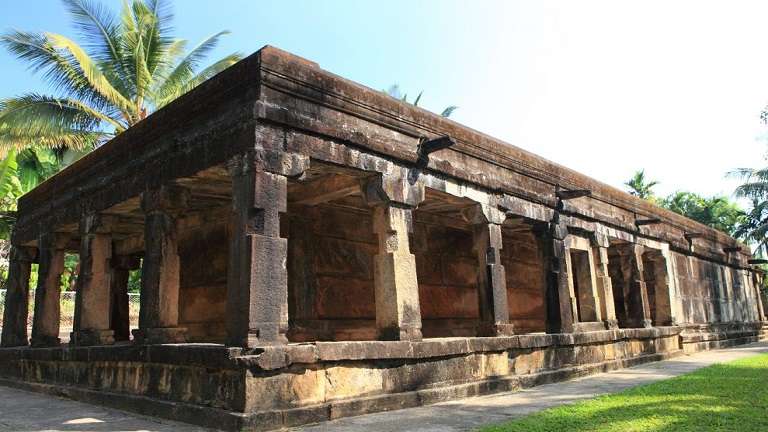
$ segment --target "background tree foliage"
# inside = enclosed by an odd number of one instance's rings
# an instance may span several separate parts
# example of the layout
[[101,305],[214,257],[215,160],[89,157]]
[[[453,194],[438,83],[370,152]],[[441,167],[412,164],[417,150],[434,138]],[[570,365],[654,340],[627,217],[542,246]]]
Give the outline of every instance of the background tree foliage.
[[668,196],[659,202],[661,206],[706,225],[724,232],[730,235],[736,234],[737,230],[745,221],[745,213],[736,203],[729,200],[725,197],[719,196],[711,197],[707,198],[691,192],[677,192]]
[[[394,84],[384,91],[383,92],[394,98],[402,101],[417,106],[421,100],[423,93],[423,89],[411,102],[408,98],[407,93],[402,93],[400,88],[398,84]],[[447,118],[450,117],[455,110],[459,107],[455,105],[450,105],[441,111],[440,115]]]
[[[76,31],[75,39],[56,33],[13,30],[0,35],[0,44],[28,66],[32,72],[40,73],[51,90],[50,94],[28,93],[0,100],[0,241],[9,239],[19,197],[78,158],[140,121],[150,114],[241,59],[241,54],[230,54],[205,66],[206,59],[227,31],[216,32],[193,47],[185,40],[173,37],[171,31],[172,17],[168,2],[163,0],[125,0],[118,15],[97,1],[81,0],[63,0]],[[7,244],[0,244],[0,264],[7,258]],[[67,272],[76,275],[76,262],[71,259],[67,261]]]
[[705,197],[692,192],[679,191],[662,198],[656,196],[653,189],[660,182],[653,180],[649,180],[646,176],[644,170],[638,170],[625,184],[628,188],[628,193],[653,203],[730,235],[746,239],[746,232],[744,227],[748,220],[748,216],[740,206],[726,197],[721,196]]
[[653,192],[653,188],[660,183],[654,180],[649,180],[645,175],[644,169],[635,172],[633,175],[625,184],[628,188],[628,193],[629,193],[640,198],[655,202],[655,196]]
[[47,148],[84,150],[91,149],[145,118],[150,112],[163,106],[239,60],[240,54],[231,54],[204,68],[199,67],[226,31],[216,33],[190,49],[187,40],[174,38],[170,33],[172,17],[167,2],[160,0],[135,0],[125,2],[119,16],[115,16],[102,4],[85,0],[63,0],[82,44],[66,36],[48,32],[11,31],[0,36],[0,43],[20,60],[26,62],[33,72],[41,72],[53,91],[49,94],[30,93],[0,100],[0,151]]

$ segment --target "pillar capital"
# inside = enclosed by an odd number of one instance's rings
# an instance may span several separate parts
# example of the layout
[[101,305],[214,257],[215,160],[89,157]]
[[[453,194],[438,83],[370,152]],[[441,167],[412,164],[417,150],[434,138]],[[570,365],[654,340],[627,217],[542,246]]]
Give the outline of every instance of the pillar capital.
[[399,173],[397,174],[378,174],[368,179],[363,182],[363,193],[366,203],[370,206],[375,206],[394,205],[409,208],[416,208],[425,198],[425,187],[423,183],[418,181],[410,183],[406,175]]
[[102,214],[98,213],[84,213],[80,220],[79,227],[80,235],[103,234],[108,234],[117,221],[117,217],[113,215]]
[[32,263],[37,261],[38,255],[38,248],[34,247],[24,246],[12,246],[9,259],[24,263]]
[[607,234],[602,233],[597,231],[590,233],[590,238],[592,245],[598,247],[602,248],[606,248],[610,246],[610,240]]
[[175,216],[180,212],[187,208],[190,197],[189,190],[183,187],[175,185],[167,185],[154,189],[147,190],[140,195],[142,212],[148,213],[167,213]]
[[235,156],[227,162],[227,167],[231,176],[234,177],[249,175],[256,172],[266,172],[292,178],[301,177],[310,168],[310,158],[304,155],[289,152],[261,149],[254,149],[240,155]]
[[506,219],[506,213],[498,208],[491,205],[481,203],[477,203],[462,210],[461,213],[464,220],[471,225],[492,224],[499,225],[503,224]]

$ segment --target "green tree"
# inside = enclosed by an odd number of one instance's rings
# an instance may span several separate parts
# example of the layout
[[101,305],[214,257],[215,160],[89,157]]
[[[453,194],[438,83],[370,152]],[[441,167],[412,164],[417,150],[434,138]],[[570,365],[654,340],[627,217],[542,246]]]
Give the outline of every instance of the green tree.
[[16,203],[19,197],[33,188],[42,181],[56,172],[60,166],[57,156],[53,150],[42,148],[38,149],[29,148],[19,151],[12,148],[0,162],[0,240],[9,238],[11,228],[15,218]]
[[746,220],[745,212],[735,203],[730,201],[726,197],[716,196],[707,198],[691,192],[675,192],[659,202],[661,206],[706,225],[724,232],[730,235],[736,234],[737,230]]
[[737,197],[749,199],[750,207],[746,212],[744,221],[735,234],[754,245],[754,253],[763,256],[768,256],[768,167],[759,169],[743,168],[732,171],[729,176],[740,178],[743,183],[735,189],[735,193]]
[[629,189],[628,192],[632,195],[639,197],[639,198],[655,202],[656,200],[653,190],[653,188],[660,183],[654,180],[648,180],[645,175],[644,170],[638,170],[634,174],[625,184]]
[[[384,91],[383,92],[394,98],[413,105],[417,107],[419,103],[423,94],[423,90],[419,92],[419,93],[413,101],[409,101],[407,93],[402,93],[398,84],[394,84]],[[443,110],[440,115],[447,118],[451,116],[456,109],[458,109],[458,106],[450,105]]]
[[753,198],[749,209],[745,214],[742,222],[736,229],[733,235],[753,245],[753,254],[759,256],[768,256],[768,201]]
[[231,54],[201,69],[202,63],[227,32],[223,31],[214,34],[190,50],[186,40],[173,38],[170,33],[172,16],[164,0],[126,0],[118,17],[100,3],[84,0],[63,0],[81,40],[81,45],[63,35],[47,32],[11,31],[0,36],[0,43],[35,72],[41,72],[53,91],[53,95],[30,93],[0,100],[0,152],[41,148],[89,150],[118,134],[144,118],[151,112],[163,106],[239,60],[240,54]]

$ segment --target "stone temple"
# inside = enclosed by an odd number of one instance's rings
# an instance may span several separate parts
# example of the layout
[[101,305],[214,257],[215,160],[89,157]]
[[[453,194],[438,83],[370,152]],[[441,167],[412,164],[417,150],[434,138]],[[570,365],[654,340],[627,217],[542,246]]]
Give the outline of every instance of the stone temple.
[[[531,386],[662,359],[694,351],[755,341],[768,334],[759,288],[763,276],[750,262],[750,250],[732,238],[530,153],[322,70],[317,64],[267,46],[89,154],[21,199],[15,228],[0,353],[0,383],[218,428],[266,430]],[[67,344],[60,343],[60,278],[64,253],[77,253],[80,261],[74,328]],[[142,267],[139,328],[130,331],[127,312],[127,271]],[[31,334],[27,334],[31,264],[39,264]]]

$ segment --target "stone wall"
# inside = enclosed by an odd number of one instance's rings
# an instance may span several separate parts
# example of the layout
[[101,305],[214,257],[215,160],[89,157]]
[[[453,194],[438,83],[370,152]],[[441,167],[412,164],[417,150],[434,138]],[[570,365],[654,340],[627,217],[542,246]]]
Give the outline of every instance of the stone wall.
[[546,330],[546,308],[545,293],[546,295],[544,261],[537,241],[532,232],[528,231],[505,233],[503,237],[503,248],[501,252],[502,264],[505,268],[510,319],[517,333],[542,332]]
[[412,248],[412,253],[416,256],[417,278],[419,286],[419,295],[424,337],[474,336],[479,322],[477,283],[477,259],[473,250],[473,240],[471,231],[429,223],[419,222],[418,213],[415,218]]
[[678,322],[692,324],[706,324],[736,322],[749,322],[760,321],[758,314],[757,295],[749,273],[745,270],[728,266],[677,252],[671,252],[676,275],[676,280],[682,314]]
[[226,334],[224,322],[225,318],[228,234],[226,225],[220,224],[202,228],[192,229],[182,233],[179,249],[181,272],[179,303],[179,324],[187,328],[189,341],[222,342]]

